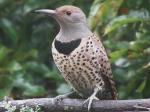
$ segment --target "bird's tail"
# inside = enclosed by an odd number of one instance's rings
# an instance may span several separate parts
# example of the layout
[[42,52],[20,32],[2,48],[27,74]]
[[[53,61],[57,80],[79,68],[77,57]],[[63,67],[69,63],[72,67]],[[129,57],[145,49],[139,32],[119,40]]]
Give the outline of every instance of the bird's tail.
[[107,75],[103,75],[103,77],[106,83],[107,88],[109,88],[111,95],[112,98],[110,99],[117,100],[118,98],[118,96],[115,82],[113,79],[112,75],[106,76]]
[[117,100],[118,99],[118,95],[116,87],[115,82],[111,77],[109,80],[111,93],[112,97],[113,100]]

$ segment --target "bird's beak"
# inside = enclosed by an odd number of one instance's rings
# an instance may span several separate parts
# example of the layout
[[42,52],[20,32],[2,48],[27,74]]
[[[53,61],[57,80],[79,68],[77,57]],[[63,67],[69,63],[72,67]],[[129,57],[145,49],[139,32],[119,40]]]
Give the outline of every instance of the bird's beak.
[[39,10],[35,10],[35,12],[40,13],[47,14],[45,15],[55,16],[56,15],[56,11],[54,10],[45,9],[41,9]]

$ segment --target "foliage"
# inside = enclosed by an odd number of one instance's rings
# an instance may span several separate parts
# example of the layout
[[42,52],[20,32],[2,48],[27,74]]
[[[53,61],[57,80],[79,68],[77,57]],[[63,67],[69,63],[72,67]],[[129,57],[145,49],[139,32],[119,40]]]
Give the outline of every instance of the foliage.
[[150,96],[150,36],[150,9],[148,0],[93,0],[66,0],[62,1],[58,0],[44,0],[46,1],[38,0],[1,0],[0,3],[0,99],[6,96],[10,96],[16,99],[19,99],[31,97],[40,97],[53,96],[57,94],[64,93],[70,90],[70,88],[59,75],[59,73],[56,67],[53,62],[51,54],[51,44],[53,39],[59,30],[59,26],[57,24],[52,18],[39,15],[33,12],[35,9],[48,8],[54,8],[66,4],[70,4],[75,5],[82,8],[84,12],[88,15],[89,13],[88,21],[90,26],[93,31],[99,35],[104,44],[107,49],[112,66],[114,77],[117,83],[118,92],[121,99],[130,98],[146,98]]
[[84,9],[87,14],[90,7],[89,6],[91,1],[84,2],[83,0],[78,2],[71,0],[73,1],[66,0],[62,2],[58,0],[50,0],[52,1],[47,0],[43,2],[42,0],[22,0],[18,1],[2,0],[0,3],[0,61],[0,99],[6,96],[10,96],[16,99],[19,99],[31,97],[37,97],[54,96],[58,94],[64,93],[70,90],[68,85],[66,85],[64,80],[60,77],[58,72],[52,60],[50,44],[51,44],[53,39],[58,31],[59,27],[50,17],[41,16],[41,15],[34,13],[34,10],[42,8],[55,8],[62,5],[69,4],[75,4]]
[[5,110],[6,108],[6,112],[15,112],[16,108],[16,106],[13,106],[9,103],[11,102],[5,102],[7,101],[3,102],[2,106]]
[[[20,109],[18,109],[18,112],[44,112],[40,109],[42,108],[38,105],[36,105],[36,106],[31,108],[31,107],[23,105],[22,105]],[[10,105],[12,104],[8,101],[7,103],[7,101],[3,101],[2,107],[5,109],[5,112],[16,112],[17,110],[16,106]]]
[[[109,0],[94,0],[97,2],[94,2],[92,7],[97,7],[98,7],[98,5],[94,3],[99,2],[99,11],[98,9],[93,17],[89,16],[90,22],[91,20],[93,30],[97,33],[97,34],[102,35],[103,42],[108,51],[109,56],[112,63],[113,73],[115,78],[117,82],[119,94],[120,98],[146,98],[150,96],[150,81],[149,83],[150,77],[150,31],[149,33],[150,27],[150,8],[148,5],[148,1],[144,0],[137,0],[139,1],[132,0],[128,1],[116,0],[117,1]],[[97,19],[101,21],[96,22],[95,26],[93,26],[93,22],[97,21]],[[93,12],[92,8],[91,11]]]

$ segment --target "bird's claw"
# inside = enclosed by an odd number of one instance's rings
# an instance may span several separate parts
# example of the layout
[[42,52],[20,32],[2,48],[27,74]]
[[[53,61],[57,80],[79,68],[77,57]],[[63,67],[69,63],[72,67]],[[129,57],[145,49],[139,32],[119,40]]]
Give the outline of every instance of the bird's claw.
[[54,100],[54,101],[58,103],[62,101],[62,100],[68,96],[65,95],[59,95],[55,97]]
[[84,101],[83,105],[87,103],[88,103],[88,111],[90,111],[93,100],[100,100],[95,96],[93,95],[91,96],[87,99]]
[[73,94],[74,94],[74,92],[71,92],[61,95],[56,96],[53,100],[54,103],[60,103],[63,99],[68,97]]

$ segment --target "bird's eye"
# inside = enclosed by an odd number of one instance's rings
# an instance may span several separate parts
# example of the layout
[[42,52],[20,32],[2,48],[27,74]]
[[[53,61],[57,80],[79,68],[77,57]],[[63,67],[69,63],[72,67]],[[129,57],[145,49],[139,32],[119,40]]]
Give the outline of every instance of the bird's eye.
[[71,11],[66,11],[66,15],[70,16],[71,15]]

